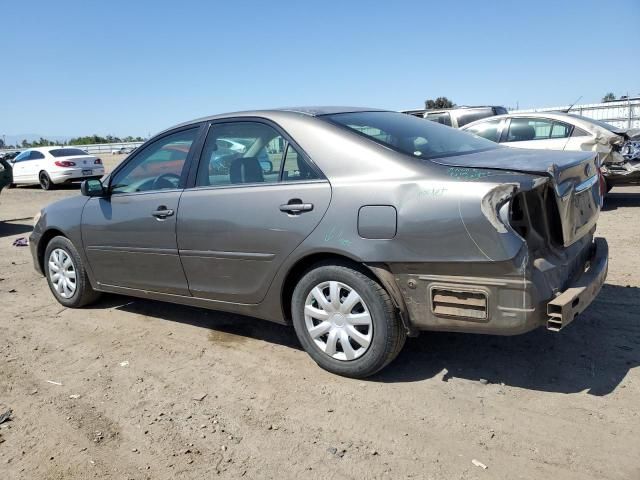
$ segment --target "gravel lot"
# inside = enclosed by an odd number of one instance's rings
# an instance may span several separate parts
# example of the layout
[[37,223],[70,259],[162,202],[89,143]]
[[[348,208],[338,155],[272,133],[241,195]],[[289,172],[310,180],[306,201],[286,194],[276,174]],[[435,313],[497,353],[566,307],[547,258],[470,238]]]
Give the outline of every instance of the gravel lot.
[[[640,226],[640,187],[613,189],[599,221],[598,232],[610,242],[610,274],[601,295],[582,317],[558,335],[541,330],[513,338],[434,333],[410,340],[398,359],[380,374],[366,381],[344,379],[321,371],[299,347],[292,329],[249,318],[118,296],[105,296],[98,304],[84,310],[67,310],[56,303],[45,282],[33,269],[28,248],[12,247],[13,240],[30,232],[33,214],[52,200],[79,194],[77,186],[45,193],[35,186],[2,191],[0,202],[0,411],[13,408],[13,419],[0,425],[0,476],[7,479],[64,478],[255,478],[578,479],[640,479]],[[109,168],[118,160],[102,156]],[[488,466],[486,470],[471,463],[474,459]]]

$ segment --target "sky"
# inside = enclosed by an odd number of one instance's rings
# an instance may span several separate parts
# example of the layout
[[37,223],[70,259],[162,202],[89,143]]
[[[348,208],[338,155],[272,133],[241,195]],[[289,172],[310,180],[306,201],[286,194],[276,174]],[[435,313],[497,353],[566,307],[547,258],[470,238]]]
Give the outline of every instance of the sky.
[[306,105],[343,105],[398,109],[421,108],[427,98],[446,96],[458,104],[490,104],[524,108],[572,104],[581,95],[581,103],[597,102],[609,90],[617,95],[640,95],[640,0],[616,1],[416,1],[334,0],[278,1],[135,1],[3,0],[0,4],[0,136],[33,133],[49,136],[114,135],[146,136],[180,122],[211,114],[250,109]]

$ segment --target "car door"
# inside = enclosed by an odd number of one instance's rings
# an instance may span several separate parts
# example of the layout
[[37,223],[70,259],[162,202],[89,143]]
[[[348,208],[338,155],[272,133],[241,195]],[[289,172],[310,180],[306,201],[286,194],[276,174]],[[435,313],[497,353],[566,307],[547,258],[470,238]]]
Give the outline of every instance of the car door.
[[107,197],[91,197],[85,205],[82,218],[82,238],[91,269],[97,281],[103,285],[122,287],[183,295],[189,295],[187,281],[178,255],[176,239],[176,214],[192,154],[192,147],[199,134],[199,126],[167,133],[139,150],[116,169],[110,177]]
[[[194,187],[186,190],[181,199],[177,225],[178,247],[192,296],[228,302],[255,304],[263,299],[272,280],[283,261],[317,226],[329,205],[331,194],[330,184],[299,147],[276,126],[261,120],[220,122],[211,125],[200,158]],[[242,153],[220,148],[223,139],[243,144],[247,147]]]
[[20,153],[13,161],[13,183],[20,184],[25,183],[28,179],[28,168],[29,158],[31,151],[27,150]]
[[35,183],[39,182],[39,173],[44,170],[46,171],[48,166],[46,160],[45,155],[41,152],[36,150],[32,150],[30,154],[29,160],[27,163],[27,178],[29,182],[33,182]]

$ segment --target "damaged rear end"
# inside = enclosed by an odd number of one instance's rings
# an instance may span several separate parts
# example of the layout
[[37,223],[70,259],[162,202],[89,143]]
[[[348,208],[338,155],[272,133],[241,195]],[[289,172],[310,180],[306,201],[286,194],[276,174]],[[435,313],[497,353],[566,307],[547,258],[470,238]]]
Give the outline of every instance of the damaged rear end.
[[[512,242],[514,237],[519,239],[521,247],[512,260],[517,271],[502,278],[486,278],[486,299],[456,291],[439,284],[438,297],[430,300],[450,316],[467,303],[477,310],[487,309],[487,324],[467,331],[510,334],[519,333],[544,325],[549,330],[557,332],[564,328],[593,301],[605,281],[608,265],[608,249],[606,239],[593,239],[603,197],[603,180],[600,173],[598,156],[595,152],[543,152],[506,149],[510,152],[494,152],[492,159],[490,155],[459,157],[457,166],[507,171],[504,176],[492,177],[503,181],[495,185],[484,194],[481,207],[486,220],[505,242]],[[478,245],[484,246],[482,238],[488,236],[471,227],[468,232]],[[482,292],[482,281],[477,279],[475,288],[466,289],[470,293]],[[507,316],[514,318],[507,328],[501,327],[507,324]],[[472,225],[463,213],[462,219],[465,224]],[[438,329],[449,329],[440,321]],[[508,181],[509,173],[515,179],[513,183]],[[522,275],[517,283],[512,277]],[[505,287],[495,287],[501,281]],[[491,326],[491,317],[496,319]]]
[[607,269],[608,248],[605,239],[593,239],[602,200],[601,178],[599,174],[597,157],[593,155],[585,159],[578,159],[572,164],[552,167],[544,178],[532,189],[516,193],[509,203],[509,225],[525,240],[529,259],[531,276],[541,302],[540,308],[546,311],[546,327],[553,331],[561,330],[589,305],[598,293],[606,277]]

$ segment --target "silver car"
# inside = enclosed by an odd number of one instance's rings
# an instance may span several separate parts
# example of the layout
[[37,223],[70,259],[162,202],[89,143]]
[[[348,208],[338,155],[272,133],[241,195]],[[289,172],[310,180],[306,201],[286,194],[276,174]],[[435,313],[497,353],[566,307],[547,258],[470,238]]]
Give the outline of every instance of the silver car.
[[[66,307],[81,307],[96,299],[100,292],[110,292],[244,314],[285,324],[292,324],[303,347],[321,367],[344,376],[363,377],[376,373],[395,358],[407,338],[427,329],[506,335],[523,333],[542,326],[557,333],[583,311],[599,292],[607,273],[607,242],[593,237],[602,200],[596,153],[514,150],[457,130],[400,113],[354,108],[302,108],[236,113],[203,118],[168,129],[145,143],[104,179],[83,182],[82,195],[53,203],[40,212],[30,242],[35,268],[45,275],[55,298]],[[217,152],[225,140],[246,146],[243,152],[222,163]],[[262,167],[267,155],[272,168]]]

